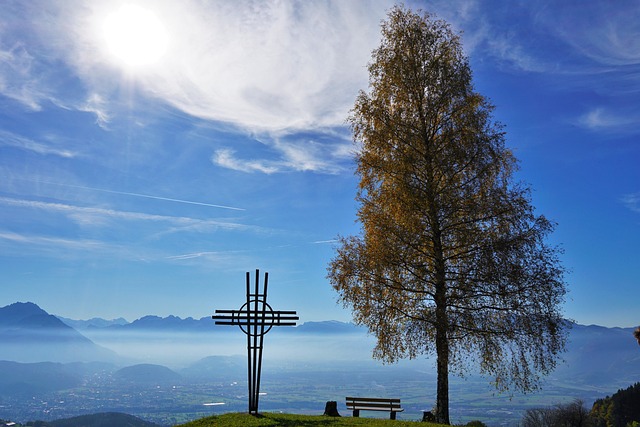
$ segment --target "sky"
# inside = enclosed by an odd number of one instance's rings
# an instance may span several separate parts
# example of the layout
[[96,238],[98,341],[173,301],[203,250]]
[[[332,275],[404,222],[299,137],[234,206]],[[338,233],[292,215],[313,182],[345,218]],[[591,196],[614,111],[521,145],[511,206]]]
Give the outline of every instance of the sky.
[[[340,304],[325,275],[339,236],[358,234],[354,146],[346,119],[359,91],[368,89],[367,65],[380,41],[380,23],[394,3],[386,0],[266,1],[73,0],[2,0],[0,19],[0,306],[31,300],[53,314],[75,319],[123,317],[130,321],[146,315],[204,318],[217,309],[238,309],[245,300],[245,272],[269,271],[269,304],[276,310],[297,310],[301,321],[351,320],[351,312]],[[474,74],[474,87],[495,105],[494,118],[505,125],[507,143],[521,163],[516,178],[530,184],[535,211],[558,223],[550,242],[562,246],[569,290],[563,313],[581,324],[628,327],[640,324],[640,67],[640,2],[627,0],[507,1],[405,1],[407,8],[426,10],[449,22],[461,37]]]

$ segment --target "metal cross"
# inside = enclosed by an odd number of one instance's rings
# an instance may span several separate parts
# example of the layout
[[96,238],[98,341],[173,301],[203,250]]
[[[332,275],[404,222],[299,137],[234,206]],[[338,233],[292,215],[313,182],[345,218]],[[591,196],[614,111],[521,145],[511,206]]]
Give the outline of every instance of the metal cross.
[[262,360],[262,355],[264,335],[270,331],[273,326],[295,326],[298,319],[296,311],[274,311],[267,302],[268,273],[265,271],[263,293],[259,292],[259,270],[256,268],[255,283],[255,291],[251,293],[250,278],[250,273],[246,271],[246,303],[238,310],[216,310],[212,317],[217,325],[227,325],[238,326],[247,335],[248,366],[249,414],[258,414],[258,406]]

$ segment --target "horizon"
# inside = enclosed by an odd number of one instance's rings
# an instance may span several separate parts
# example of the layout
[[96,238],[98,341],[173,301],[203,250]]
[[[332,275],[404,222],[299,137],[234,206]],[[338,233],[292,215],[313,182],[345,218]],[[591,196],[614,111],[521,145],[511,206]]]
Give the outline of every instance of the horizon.
[[[182,316],[171,314],[162,316],[151,313],[146,314],[131,320],[123,317],[109,319],[95,316],[87,318],[71,318],[54,313],[48,311],[40,305],[32,301],[17,301],[10,304],[34,304],[49,314],[61,319],[80,322],[89,322],[93,320],[100,320],[108,322],[115,322],[123,319],[128,325],[147,317],[154,317],[162,319],[166,319],[172,317],[182,320],[192,319],[198,321],[205,319],[211,319],[212,321],[212,328],[216,328],[210,315],[198,317],[192,316]],[[346,325],[351,325],[357,328],[367,329],[365,325],[357,325],[352,319],[342,320],[326,318],[324,319],[301,321],[291,327],[296,328],[308,323],[330,323],[335,322]],[[566,318],[564,320],[569,322],[574,325],[589,327],[601,327],[609,329],[636,329],[638,325],[624,326],[615,325],[611,326],[601,325],[592,323],[585,324]],[[7,307],[8,305],[0,308],[1,309]],[[82,330],[77,331],[82,332]]]
[[[380,23],[394,4],[393,0],[261,3],[248,0],[235,3],[161,0],[101,1],[59,0],[26,2],[7,0],[0,18],[0,275],[3,285],[0,307],[16,301],[35,301],[49,313],[72,319],[135,319],[148,315],[202,318],[219,309],[238,309],[244,301],[244,274],[259,269],[270,274],[269,302],[274,310],[297,310],[301,322],[352,319],[325,277],[337,237],[358,234],[354,148],[346,119],[359,90],[368,90],[367,65],[380,40]],[[640,298],[640,167],[640,104],[640,43],[636,37],[640,6],[634,1],[547,3],[540,0],[515,4],[493,1],[409,1],[404,5],[434,13],[459,32],[473,72],[475,89],[494,104],[493,118],[505,125],[506,143],[520,162],[515,178],[529,184],[535,210],[558,224],[549,242],[561,246],[569,291],[562,314],[578,323],[630,328],[640,324],[636,303]]]

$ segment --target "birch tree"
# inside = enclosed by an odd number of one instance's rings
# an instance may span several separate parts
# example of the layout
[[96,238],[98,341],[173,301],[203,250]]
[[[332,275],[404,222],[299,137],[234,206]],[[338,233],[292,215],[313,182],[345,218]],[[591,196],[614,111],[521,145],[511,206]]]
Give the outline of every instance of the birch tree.
[[557,355],[564,350],[567,322],[563,321],[560,308],[567,290],[559,257],[560,249],[546,242],[555,225],[533,209],[529,187],[513,178],[519,164],[506,145],[503,127],[492,118],[493,105],[473,88],[471,70],[459,38],[445,22],[423,12],[416,13],[399,6],[392,9],[382,24],[382,40],[369,65],[369,88],[358,95],[349,120],[357,148],[358,206],[357,218],[361,228],[359,235],[341,237],[327,274],[342,303],[352,310],[355,323],[365,325],[378,340],[372,356],[391,363],[401,358],[415,358],[423,354],[435,354],[437,374],[436,421],[449,424],[449,373],[463,374],[472,365],[488,376],[499,391],[514,389],[525,392],[536,389],[540,378],[555,367]]

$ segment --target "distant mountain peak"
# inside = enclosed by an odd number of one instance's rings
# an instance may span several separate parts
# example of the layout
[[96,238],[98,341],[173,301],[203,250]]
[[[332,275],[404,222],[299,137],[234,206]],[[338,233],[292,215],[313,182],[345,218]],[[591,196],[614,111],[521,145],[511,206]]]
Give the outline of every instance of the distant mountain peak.
[[2,308],[0,308],[0,326],[24,329],[45,329],[68,330],[73,329],[65,324],[55,316],[51,315],[37,305],[30,302],[24,303],[18,302]]
[[30,302],[24,303],[19,302],[0,308],[0,340],[3,344],[0,348],[0,359],[9,360],[43,361],[47,360],[68,361],[99,360],[103,359],[110,360],[115,357],[115,353],[99,346],[73,328],[55,316],[48,313],[35,304]]
[[17,302],[1,308],[0,309],[0,318],[7,317],[13,318],[15,320],[20,320],[30,316],[39,315],[48,315],[48,313],[42,309],[36,304],[31,302]]

